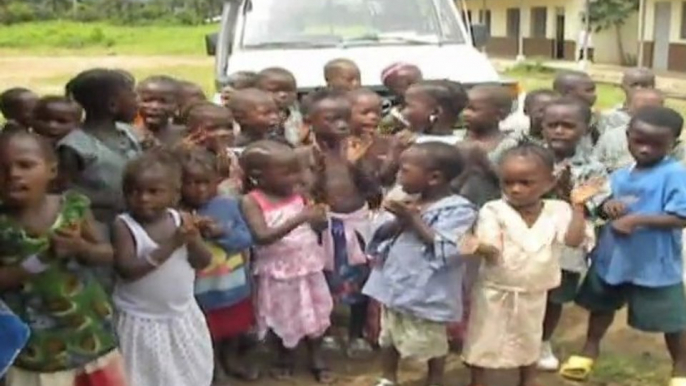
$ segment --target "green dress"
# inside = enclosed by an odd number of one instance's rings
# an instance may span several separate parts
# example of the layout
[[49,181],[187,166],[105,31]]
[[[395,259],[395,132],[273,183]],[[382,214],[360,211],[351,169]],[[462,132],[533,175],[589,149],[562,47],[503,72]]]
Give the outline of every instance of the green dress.
[[[27,344],[18,357],[14,365],[22,369],[37,372],[52,372],[79,368],[116,348],[116,342],[112,320],[113,310],[107,296],[90,268],[73,259],[51,260],[48,269],[34,276],[19,288],[0,292],[0,298],[30,327],[31,336]],[[0,267],[10,267],[19,265],[29,256],[47,251],[49,247],[49,234],[39,237],[32,237],[5,215],[0,215]],[[50,232],[68,227],[78,227],[83,222],[89,206],[89,200],[81,194],[68,192],[63,195],[60,213]]]

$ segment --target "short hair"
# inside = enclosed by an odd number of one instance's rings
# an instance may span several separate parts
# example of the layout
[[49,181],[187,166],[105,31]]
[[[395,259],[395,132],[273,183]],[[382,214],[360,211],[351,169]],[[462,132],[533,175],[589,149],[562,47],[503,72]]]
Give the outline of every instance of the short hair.
[[676,138],[680,137],[682,130],[684,121],[682,116],[676,111],[670,108],[661,106],[648,106],[638,110],[630,122],[629,127],[631,127],[634,123],[638,121],[659,127],[668,128]]
[[154,148],[142,154],[136,158],[128,162],[125,168],[123,175],[122,185],[124,194],[130,192],[134,187],[136,179],[145,171],[155,167],[162,168],[168,174],[168,178],[166,179],[174,190],[179,190],[181,186],[181,171],[179,159],[175,153],[165,148]]
[[444,109],[445,111],[453,116],[459,116],[466,106],[467,106],[469,98],[465,89],[461,83],[448,80],[426,80],[415,83],[412,87],[414,89],[420,89],[434,99],[438,105]]
[[650,69],[645,67],[635,67],[626,69],[623,73],[622,80],[623,84],[627,78],[636,77],[636,78],[641,77],[649,78],[654,85],[655,81],[655,76],[654,72]]
[[526,111],[534,101],[541,97],[551,98],[555,98],[559,96],[557,92],[551,89],[538,89],[527,93],[524,100],[523,104]]
[[258,86],[266,79],[274,77],[284,78],[289,80],[296,84],[296,79],[292,72],[284,68],[280,67],[270,67],[264,69],[258,73],[257,72],[256,78],[255,85]]
[[71,98],[81,105],[87,114],[93,114],[97,115],[102,114],[108,111],[110,100],[116,96],[116,94],[122,90],[131,88],[130,80],[128,79],[119,71],[104,69],[91,69],[80,73],[66,84],[66,95]]
[[565,94],[569,92],[574,86],[578,82],[582,80],[592,82],[592,80],[588,74],[584,72],[571,70],[567,70],[558,72],[553,82],[553,89],[557,92],[561,94]]
[[243,180],[244,191],[248,191],[254,187],[254,179],[256,175],[256,171],[260,170],[266,166],[274,154],[279,151],[293,151],[295,154],[295,150],[289,143],[272,140],[259,140],[248,145],[241,153],[239,159],[239,163],[244,173],[244,182]]
[[50,106],[54,104],[62,104],[67,105],[74,109],[75,117],[80,120],[83,111],[80,105],[71,99],[63,96],[45,96],[40,98],[36,105],[34,112],[34,116],[38,116],[46,113]]
[[448,183],[460,175],[464,170],[465,164],[463,155],[456,146],[452,146],[442,142],[434,141],[412,145],[412,148],[422,151],[426,154],[428,163],[428,169],[438,171],[443,175]]
[[172,77],[164,75],[154,75],[156,76],[151,76],[141,81],[138,86],[139,89],[152,84],[161,84],[172,88],[173,92],[176,93],[180,90],[181,84],[178,80]]
[[665,98],[665,94],[660,90],[655,88],[642,88],[635,90],[632,94],[634,99],[637,95],[648,94],[657,97],[663,100],[663,102]]
[[382,98],[379,94],[369,88],[361,87],[347,92],[346,94],[348,98],[350,101],[354,101],[358,98],[365,96],[375,96],[379,98]]
[[386,83],[387,80],[392,77],[395,76],[404,71],[408,71],[417,79],[422,79],[422,73],[419,67],[413,64],[400,62],[398,63],[394,63],[388,66],[382,71],[381,76],[382,83]]
[[218,173],[216,158],[216,156],[207,149],[197,146],[192,146],[184,149],[179,155],[182,171],[185,172],[188,168],[195,167],[199,167],[204,171],[210,173]]
[[48,162],[57,162],[57,157],[54,146],[42,136],[36,133],[27,130],[22,127],[15,126],[11,126],[0,131],[0,148],[4,147],[12,140],[18,137],[20,138],[24,137],[35,141],[38,145],[44,160]]
[[532,157],[537,159],[544,167],[552,172],[554,170],[555,160],[553,153],[549,150],[538,144],[528,141],[522,141],[516,146],[504,151],[499,160],[499,164],[502,165],[507,159],[518,156],[521,157]]
[[233,94],[228,105],[229,109],[235,113],[244,111],[267,101],[274,101],[271,95],[264,91],[257,88],[247,88],[243,89],[240,89]]
[[579,113],[585,124],[589,124],[592,119],[592,111],[589,105],[580,100],[579,98],[567,96],[568,97],[560,97],[555,99],[550,103],[546,106],[546,110],[554,106],[559,106],[572,107],[576,109]]
[[317,106],[323,101],[332,99],[349,101],[348,95],[345,91],[337,90],[326,88],[322,88],[311,92],[304,97],[301,106],[301,112],[303,116],[307,116],[313,113]]
[[506,87],[500,85],[494,84],[485,84],[487,85],[474,86],[469,92],[479,92],[485,94],[493,105],[498,109],[508,113],[511,111],[513,102],[512,96]]
[[355,69],[359,72],[359,68],[355,62],[349,59],[345,58],[338,58],[330,61],[325,64],[324,69],[324,76],[325,80],[329,80],[333,77],[340,71],[344,69]]
[[226,85],[236,90],[252,88],[256,87],[258,76],[257,72],[249,71],[238,71],[228,75],[226,81]]
[[209,113],[226,114],[229,119],[233,120],[233,115],[231,111],[225,107],[213,103],[208,101],[204,101],[193,104],[187,108],[183,115],[184,121],[191,129],[195,125],[203,114]]
[[29,93],[33,93],[32,91],[26,88],[18,87],[14,87],[6,90],[0,94],[0,113],[2,113],[5,118],[11,118],[14,113],[16,113],[19,108],[21,103],[20,100],[23,95]]

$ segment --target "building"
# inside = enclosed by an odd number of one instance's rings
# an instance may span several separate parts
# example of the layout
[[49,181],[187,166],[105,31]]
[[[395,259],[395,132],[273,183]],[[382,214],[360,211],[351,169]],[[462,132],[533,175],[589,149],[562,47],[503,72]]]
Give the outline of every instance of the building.
[[686,72],[686,1],[680,0],[643,0],[639,13],[643,15],[644,25],[642,43],[642,61],[643,65],[659,70],[680,71]]

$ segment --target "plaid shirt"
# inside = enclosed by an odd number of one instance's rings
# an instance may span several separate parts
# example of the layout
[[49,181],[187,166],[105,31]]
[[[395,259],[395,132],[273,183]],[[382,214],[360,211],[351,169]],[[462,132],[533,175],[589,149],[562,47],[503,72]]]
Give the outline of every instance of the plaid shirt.
[[600,116],[597,123],[597,127],[598,131],[601,136],[611,129],[622,126],[623,127],[627,126],[631,118],[623,104],[620,104],[609,110],[603,112]]

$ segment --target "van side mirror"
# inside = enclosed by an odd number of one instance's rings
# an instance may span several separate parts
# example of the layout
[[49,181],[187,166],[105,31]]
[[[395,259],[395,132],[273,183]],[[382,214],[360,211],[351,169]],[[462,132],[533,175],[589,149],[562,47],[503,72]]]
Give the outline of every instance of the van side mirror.
[[487,25],[483,24],[472,24],[471,28],[473,43],[474,46],[478,48],[485,46],[490,37],[490,32]]
[[206,34],[205,39],[206,51],[209,56],[215,56],[218,42],[218,33],[217,33]]

